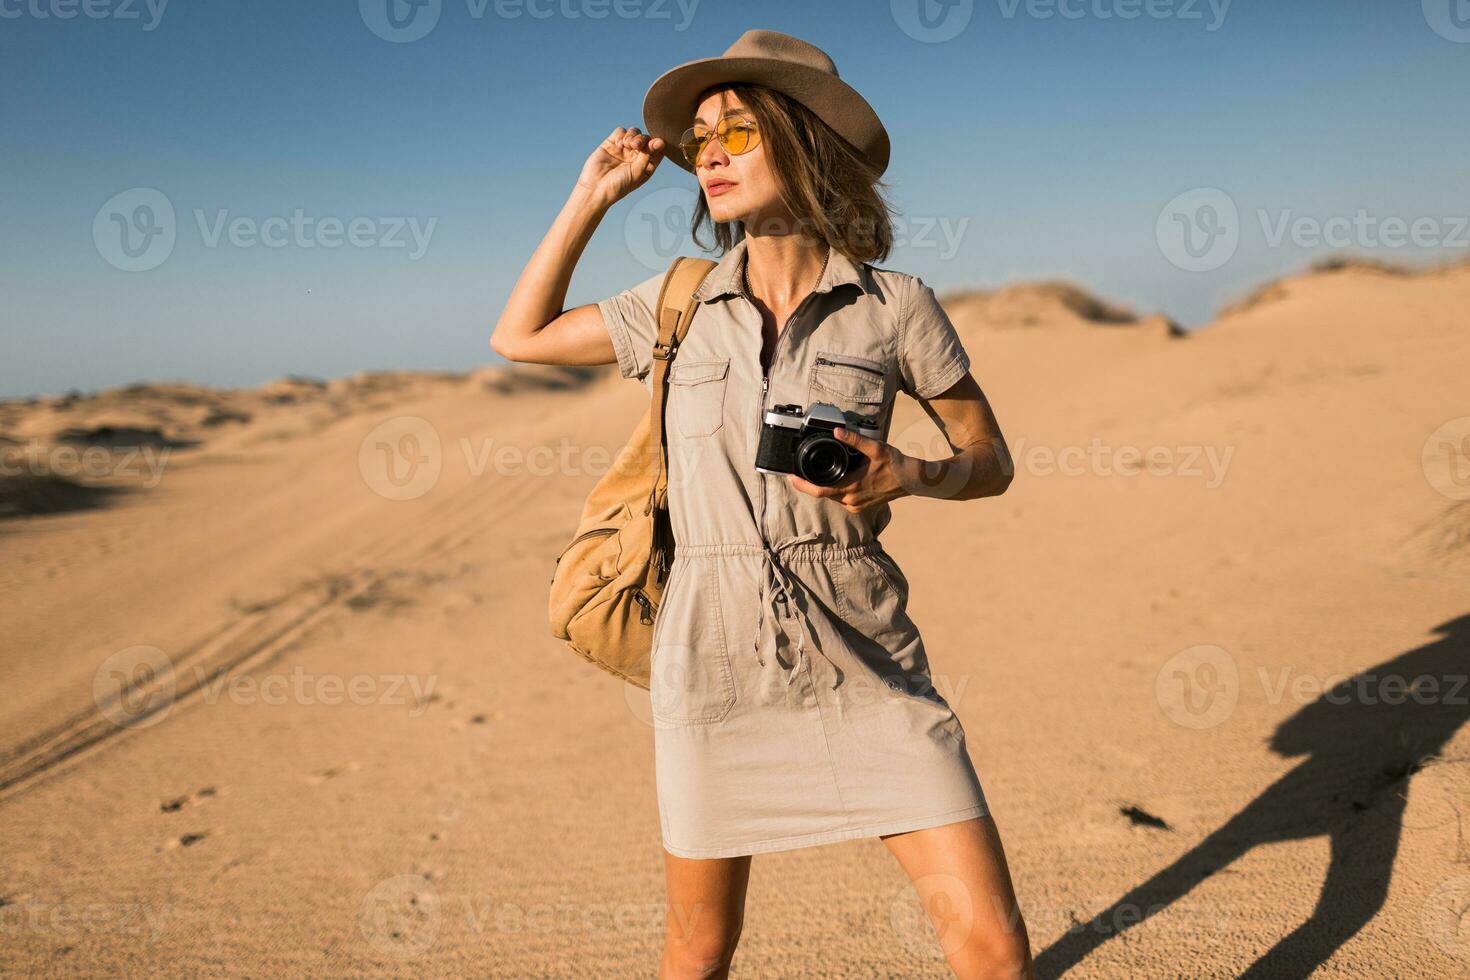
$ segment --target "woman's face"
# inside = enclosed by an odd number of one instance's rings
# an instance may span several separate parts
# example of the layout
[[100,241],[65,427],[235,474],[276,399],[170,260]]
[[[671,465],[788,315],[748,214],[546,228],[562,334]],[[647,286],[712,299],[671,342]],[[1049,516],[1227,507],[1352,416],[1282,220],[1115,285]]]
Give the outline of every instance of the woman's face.
[[[743,153],[731,154],[718,139],[710,138],[703,147],[695,172],[704,194],[712,219],[718,222],[742,221],[748,229],[764,229],[770,221],[789,214],[780,197],[775,176],[770,166],[764,139]],[[754,116],[745,110],[736,93],[726,91],[710,95],[700,102],[692,125],[699,131],[712,132],[724,116],[735,114],[754,125]]]

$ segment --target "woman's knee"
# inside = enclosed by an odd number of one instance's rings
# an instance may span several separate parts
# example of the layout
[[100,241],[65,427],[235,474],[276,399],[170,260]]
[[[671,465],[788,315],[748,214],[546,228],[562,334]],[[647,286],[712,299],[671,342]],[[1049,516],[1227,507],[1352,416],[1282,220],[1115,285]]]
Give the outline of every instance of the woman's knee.
[[999,980],[1032,980],[1033,968],[1029,938],[1024,922],[1018,918],[1004,928],[978,931],[967,937],[962,946],[950,955],[959,977],[992,978]]
[[676,971],[675,976],[702,977],[723,976],[729,967],[742,932],[742,923],[739,919],[727,920],[705,917],[705,921],[689,923],[670,920],[665,936],[664,955],[666,965]]

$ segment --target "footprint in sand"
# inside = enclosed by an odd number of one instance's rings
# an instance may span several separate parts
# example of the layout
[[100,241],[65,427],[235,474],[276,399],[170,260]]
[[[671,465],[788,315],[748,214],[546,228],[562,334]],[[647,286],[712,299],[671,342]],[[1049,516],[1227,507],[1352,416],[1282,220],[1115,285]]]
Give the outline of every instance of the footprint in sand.
[[357,772],[361,767],[360,762],[352,761],[340,767],[330,767],[301,777],[302,781],[312,785],[320,785],[348,773]]
[[198,803],[202,800],[215,796],[217,792],[214,787],[204,787],[197,791],[164,801],[160,805],[160,811],[167,813],[176,812],[184,808]]
[[462,731],[468,726],[482,726],[487,724],[494,718],[498,716],[494,713],[478,712],[463,720],[455,719],[450,721],[449,726],[451,731]]
[[170,850],[195,846],[209,837],[212,831],[196,831],[182,834],[178,837],[170,840],[164,845],[164,850]]

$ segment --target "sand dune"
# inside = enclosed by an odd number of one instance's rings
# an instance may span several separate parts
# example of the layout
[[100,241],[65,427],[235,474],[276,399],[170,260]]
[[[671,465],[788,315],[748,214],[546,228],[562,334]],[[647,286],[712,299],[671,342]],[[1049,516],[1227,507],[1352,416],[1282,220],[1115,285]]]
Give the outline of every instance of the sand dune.
[[1001,329],[1023,327],[1043,327],[1054,330],[1060,327],[1104,325],[1136,327],[1148,330],[1161,327],[1172,335],[1181,335],[1179,326],[1161,314],[1141,316],[1130,309],[1094,296],[1076,285],[1061,281],[1040,281],[1011,284],[995,291],[963,290],[946,293],[939,299],[953,318],[964,320],[970,329]]
[[[601,368],[512,366],[456,374],[382,373],[329,381],[291,377],[251,390],[160,383],[0,404],[0,450],[11,465],[0,484],[0,591],[6,615],[0,673],[0,905],[6,972],[558,976],[651,976],[662,936],[662,881],[647,696],[585,665],[547,633],[546,580],[589,490],[645,405],[643,388]],[[1141,316],[1055,282],[945,297],[1020,467],[1008,494],[982,502],[898,501],[884,540],[908,573],[940,689],[957,709],[1005,840],[1044,976],[1146,977],[1268,975],[1467,976],[1469,720],[1470,623],[1469,265],[1410,275],[1353,264],[1294,275],[1233,306],[1216,324],[1177,338],[1165,316]],[[756,862],[737,976],[949,976],[901,872],[877,840],[765,856]],[[891,431],[902,450],[938,456],[938,433],[916,405],[903,403]],[[1438,694],[1386,697],[1391,677],[1440,679]]]

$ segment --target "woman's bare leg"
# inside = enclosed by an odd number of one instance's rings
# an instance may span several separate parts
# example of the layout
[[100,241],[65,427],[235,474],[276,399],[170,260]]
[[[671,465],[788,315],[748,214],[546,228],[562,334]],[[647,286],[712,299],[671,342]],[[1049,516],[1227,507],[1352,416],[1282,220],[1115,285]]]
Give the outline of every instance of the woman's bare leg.
[[989,815],[932,828],[881,837],[905,870],[935,928],[949,966],[960,979],[1001,978],[1008,980],[1030,980],[1033,976],[1029,939],[1014,891],[1000,838],[993,819]]
[[690,859],[678,857],[665,851],[666,875],[666,934],[659,975],[660,980],[682,980],[686,978],[726,978],[740,934],[751,860],[750,856],[720,859]]

